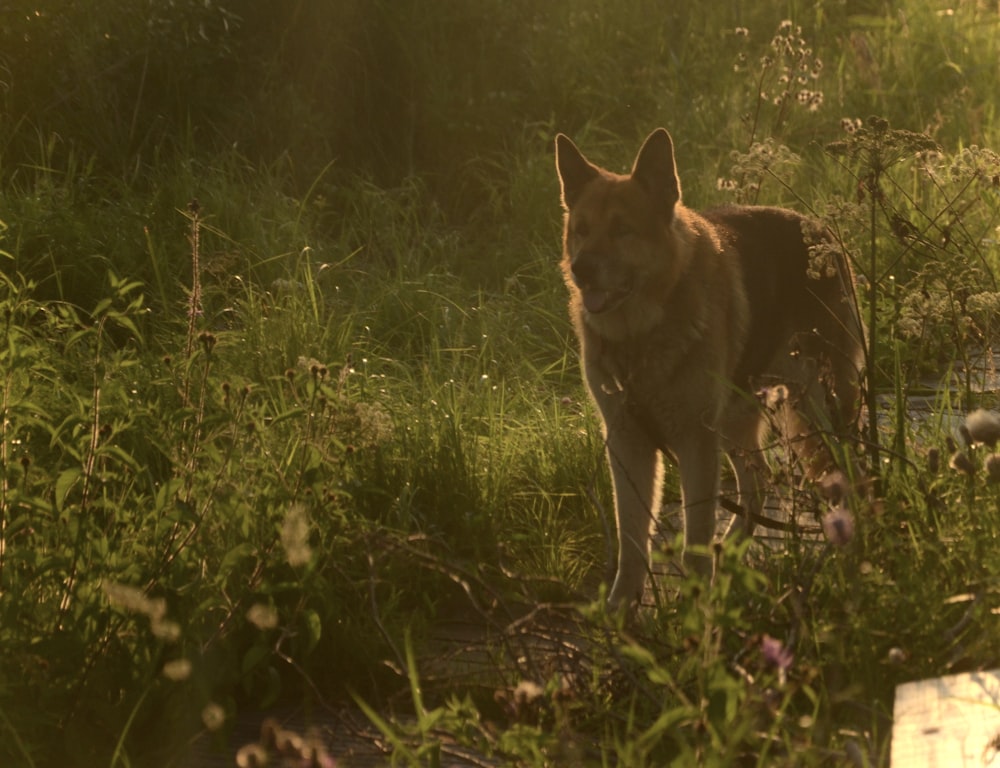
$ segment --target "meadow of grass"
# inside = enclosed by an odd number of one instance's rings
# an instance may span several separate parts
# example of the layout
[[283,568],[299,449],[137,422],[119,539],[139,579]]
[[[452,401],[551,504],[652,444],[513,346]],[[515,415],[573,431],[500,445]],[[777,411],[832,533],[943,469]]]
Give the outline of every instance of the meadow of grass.
[[[230,757],[239,747],[233,724],[262,711],[361,705],[395,748],[387,763],[438,766],[443,743],[465,743],[503,765],[888,765],[894,686],[903,681],[1000,665],[1000,496],[989,416],[956,433],[953,416],[993,404],[969,374],[995,340],[1000,199],[996,94],[1000,92],[999,9],[982,2],[687,3],[363,0],[336,3],[37,1],[0,9],[0,459],[0,764],[17,766],[184,765],[189,742],[199,736]],[[877,498],[848,510],[849,541],[793,535],[771,551],[724,549],[717,583],[665,580],[651,604],[623,625],[595,604],[615,544],[600,430],[582,386],[558,268],[561,216],[551,148],[556,130],[571,134],[597,162],[622,169],[643,136],[660,124],[673,132],[687,203],[697,207],[731,200],[787,204],[822,218],[854,262],[870,337],[866,377],[869,418],[859,456],[877,482]],[[571,615],[581,654],[558,663],[501,654],[474,678],[433,666],[435,628],[460,617],[494,628],[542,603]],[[929,415],[916,420],[908,406],[915,382],[943,383]],[[809,489],[800,489],[802,525],[816,529],[827,508]],[[663,559],[678,548],[666,530]]]

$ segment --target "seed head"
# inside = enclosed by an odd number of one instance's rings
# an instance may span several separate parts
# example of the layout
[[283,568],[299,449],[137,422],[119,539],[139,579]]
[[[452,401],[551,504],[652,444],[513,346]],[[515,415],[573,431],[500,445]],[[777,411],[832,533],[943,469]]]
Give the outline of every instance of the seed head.
[[929,472],[935,474],[940,470],[940,451],[935,447],[933,447],[928,450],[927,459]]

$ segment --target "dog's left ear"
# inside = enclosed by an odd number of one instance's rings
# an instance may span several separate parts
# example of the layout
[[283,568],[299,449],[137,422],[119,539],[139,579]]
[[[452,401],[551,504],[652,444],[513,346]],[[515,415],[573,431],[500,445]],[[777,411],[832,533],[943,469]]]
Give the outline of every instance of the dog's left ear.
[[666,129],[660,128],[651,133],[638,152],[632,171],[632,178],[641,184],[655,201],[662,213],[672,216],[675,205],[680,201],[681,195],[680,183],[677,174],[672,140]]
[[556,137],[555,143],[556,151],[556,164],[561,186],[561,196],[564,208],[568,210],[573,206],[584,188],[588,183],[599,175],[599,170],[587,160],[573,142],[565,135],[560,133]]

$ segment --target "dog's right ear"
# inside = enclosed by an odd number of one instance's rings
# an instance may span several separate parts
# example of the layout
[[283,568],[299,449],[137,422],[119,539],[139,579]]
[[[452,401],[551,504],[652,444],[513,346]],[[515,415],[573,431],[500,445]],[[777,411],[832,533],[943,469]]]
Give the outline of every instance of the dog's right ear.
[[677,175],[672,139],[666,129],[660,128],[651,133],[640,149],[633,166],[632,177],[641,184],[656,202],[668,220],[672,217],[675,205],[681,200],[680,182]]
[[574,205],[583,189],[588,183],[599,175],[598,169],[587,160],[573,142],[566,135],[559,133],[555,140],[556,164],[561,186],[561,197],[564,208],[568,210]]

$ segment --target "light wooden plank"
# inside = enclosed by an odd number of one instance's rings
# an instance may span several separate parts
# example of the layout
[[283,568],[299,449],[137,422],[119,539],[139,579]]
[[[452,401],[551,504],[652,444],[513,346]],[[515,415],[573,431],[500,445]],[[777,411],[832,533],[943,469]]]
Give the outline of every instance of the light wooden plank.
[[895,689],[891,768],[1000,768],[1000,670],[948,676],[903,684]]

